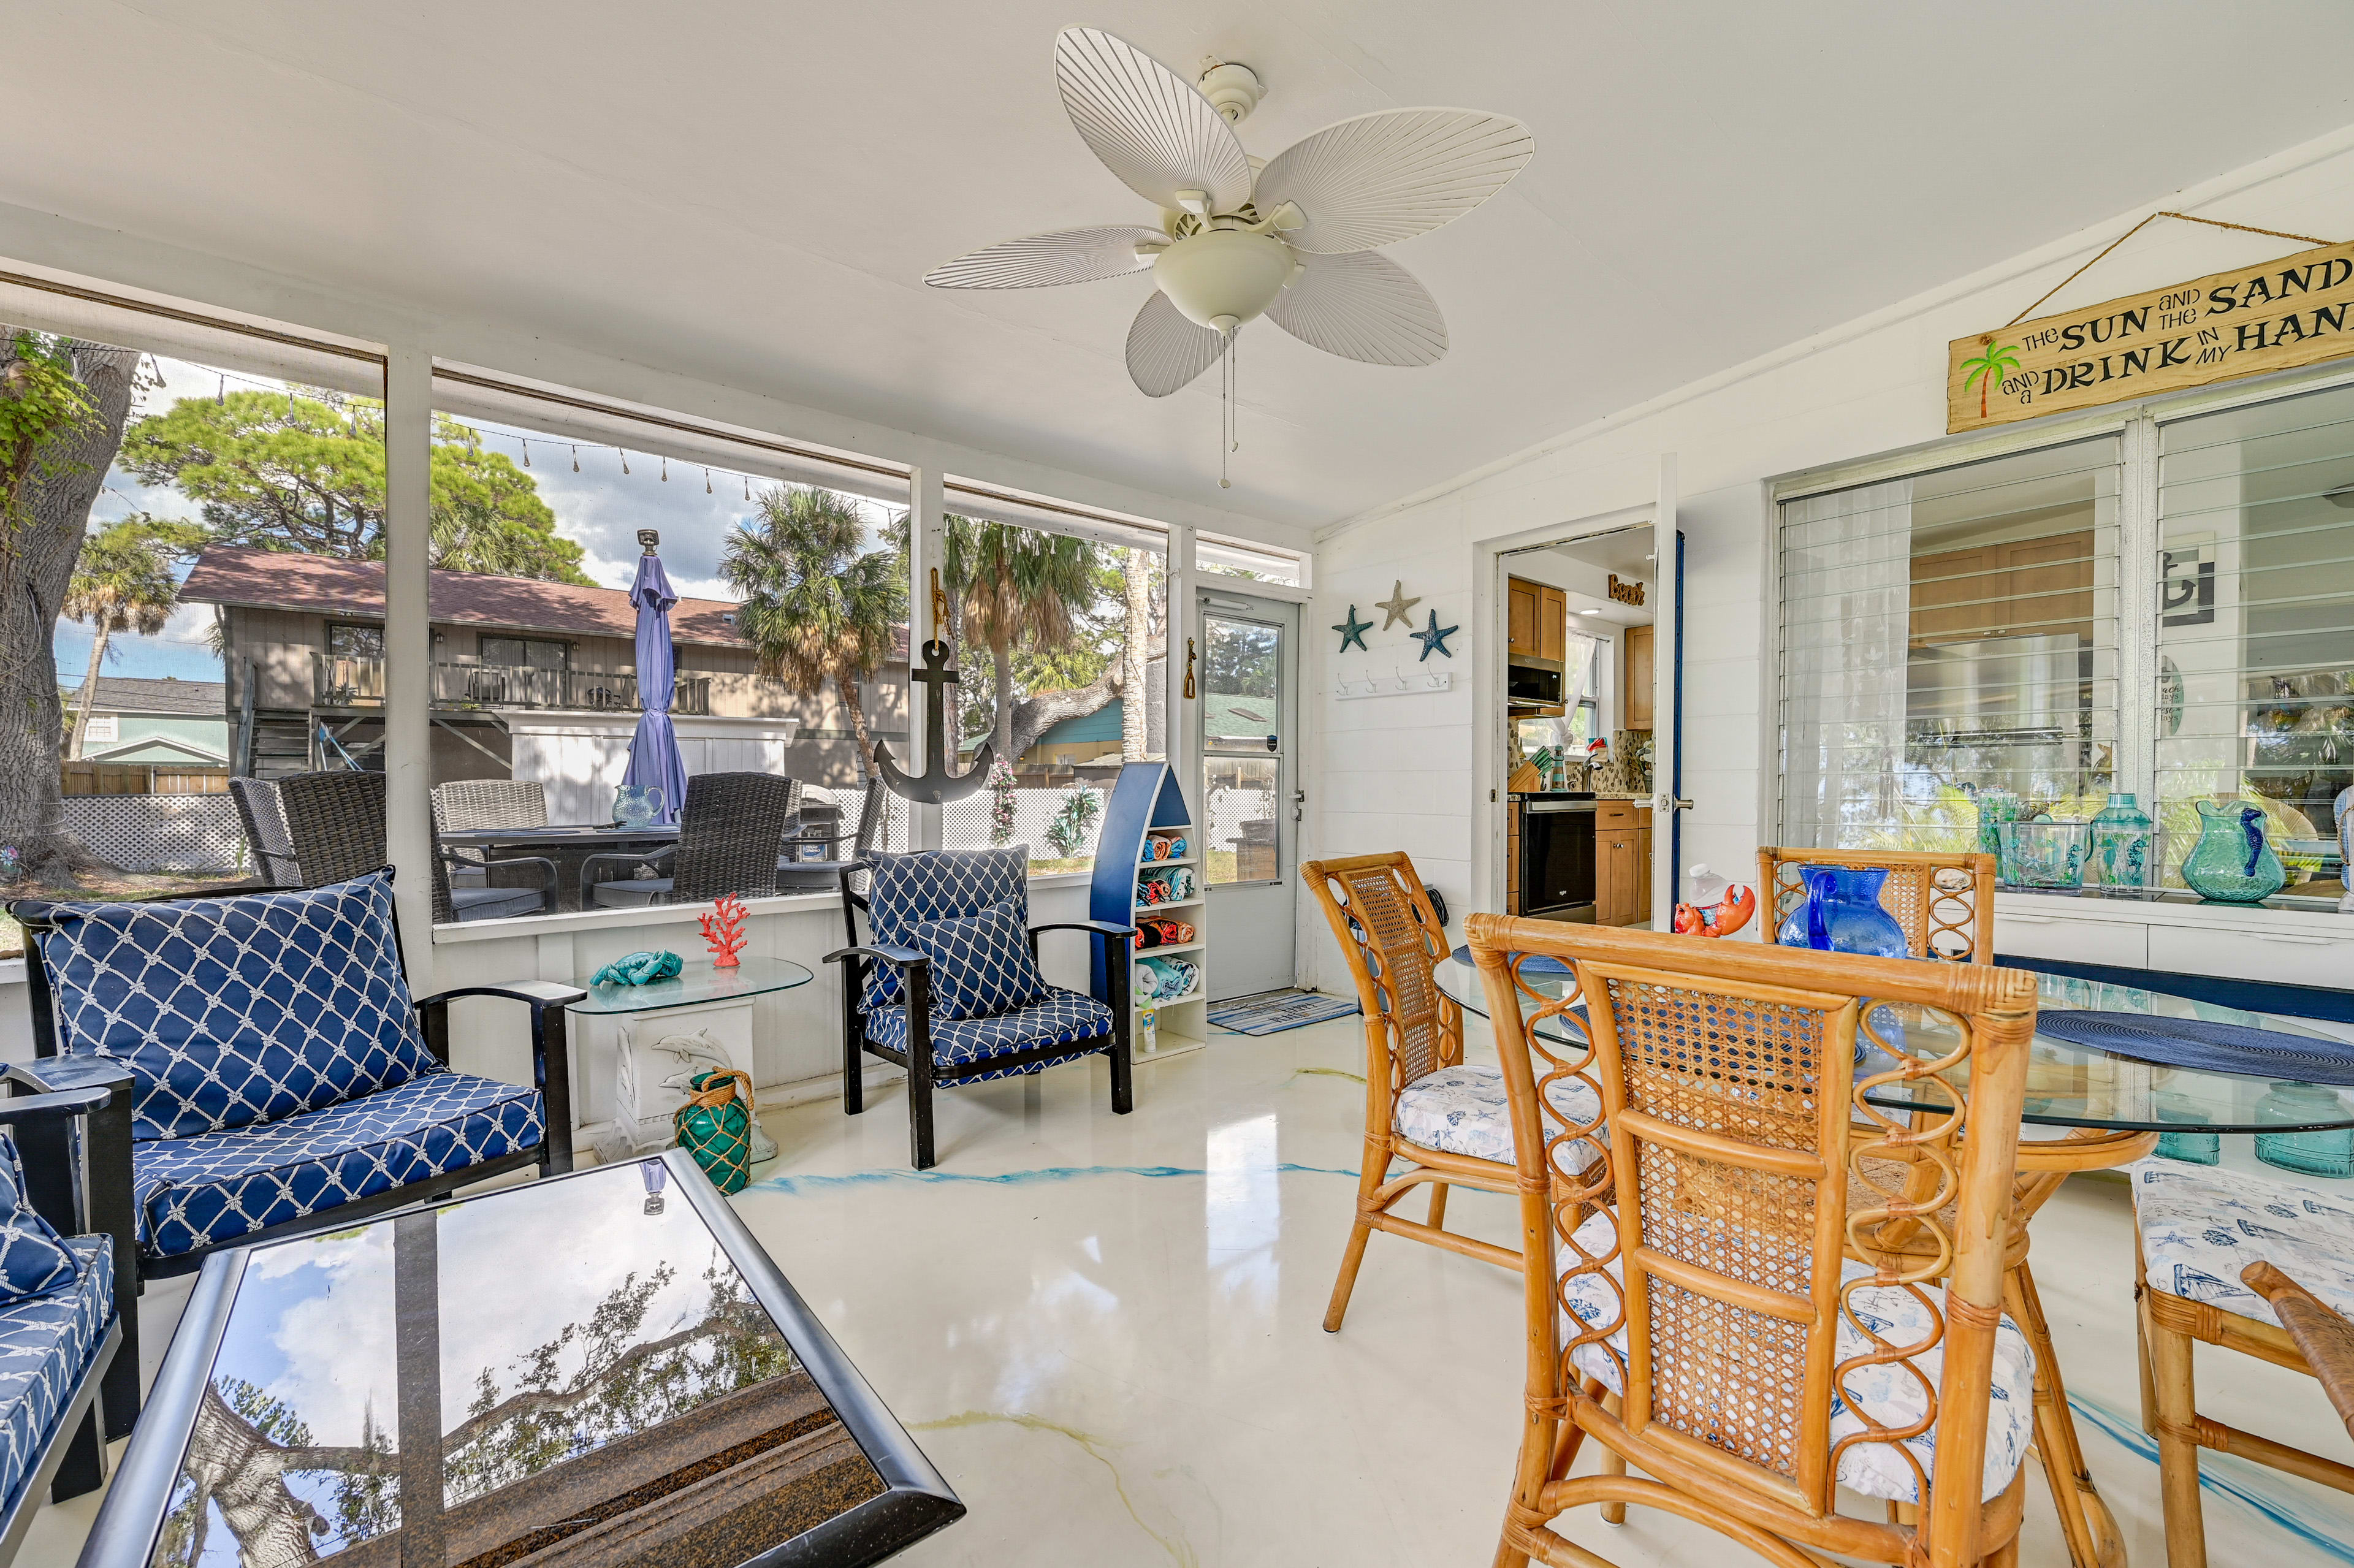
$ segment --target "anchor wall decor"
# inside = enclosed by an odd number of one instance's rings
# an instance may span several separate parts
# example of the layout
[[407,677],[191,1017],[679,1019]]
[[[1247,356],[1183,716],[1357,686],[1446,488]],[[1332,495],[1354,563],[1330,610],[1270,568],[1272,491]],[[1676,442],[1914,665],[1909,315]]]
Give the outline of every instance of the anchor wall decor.
[[960,775],[951,773],[947,766],[949,756],[944,712],[946,684],[960,682],[960,674],[947,664],[951,652],[944,642],[933,639],[923,643],[924,669],[911,672],[910,679],[925,685],[925,733],[927,736],[927,770],[920,776],[909,777],[892,761],[886,743],[878,741],[875,747],[875,763],[887,789],[911,801],[944,804],[973,793],[983,785],[993,760],[992,745],[984,742],[976,754],[970,769]]

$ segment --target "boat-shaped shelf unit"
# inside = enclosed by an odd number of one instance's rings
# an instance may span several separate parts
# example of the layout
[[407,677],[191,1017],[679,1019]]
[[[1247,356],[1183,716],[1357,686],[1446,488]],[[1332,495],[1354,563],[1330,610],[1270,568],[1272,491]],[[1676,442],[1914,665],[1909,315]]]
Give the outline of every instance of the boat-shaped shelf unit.
[[[1193,943],[1136,951],[1134,959],[1164,956],[1191,964],[1196,972],[1193,988],[1182,998],[1156,1001],[1155,1047],[1148,1051],[1140,1020],[1134,1029],[1134,1056],[1149,1061],[1203,1048],[1207,1040],[1204,870],[1200,832],[1174,773],[1165,762],[1128,762],[1121,768],[1106,809],[1095,858],[1090,894],[1090,919],[1133,924],[1138,917],[1164,913],[1196,928]],[[1194,888],[1188,898],[1150,905],[1139,901],[1143,877],[1158,869],[1189,870]],[[1151,854],[1153,837],[1181,832],[1187,843],[1183,855],[1155,860]],[[1093,989],[1098,999],[1108,996],[1101,955],[1094,960]],[[1131,1005],[1140,1011],[1147,1002],[1140,985],[1131,977]]]

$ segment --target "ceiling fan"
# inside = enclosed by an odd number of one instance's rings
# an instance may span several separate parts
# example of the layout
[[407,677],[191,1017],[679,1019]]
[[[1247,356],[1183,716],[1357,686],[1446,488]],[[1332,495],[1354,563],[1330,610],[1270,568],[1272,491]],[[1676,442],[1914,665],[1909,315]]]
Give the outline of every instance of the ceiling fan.
[[1057,35],[1054,60],[1063,102],[1079,135],[1118,177],[1159,209],[1158,223],[1097,226],[1029,236],[984,248],[935,268],[924,281],[939,288],[1013,289],[1080,282],[1150,270],[1156,286],[1129,327],[1125,357],[1133,382],[1147,397],[1168,397],[1225,358],[1230,418],[1235,334],[1262,313],[1310,347],[1370,364],[1415,367],[1437,363],[1449,346],[1442,313],[1420,281],[1375,249],[1437,228],[1473,209],[1505,185],[1533,155],[1533,139],[1524,125],[1506,116],[1446,108],[1414,108],[1363,114],[1320,129],[1266,163],[1247,156],[1233,129],[1264,95],[1257,75],[1242,63],[1213,64],[1195,86],[1122,39],[1096,28],[1071,27]]

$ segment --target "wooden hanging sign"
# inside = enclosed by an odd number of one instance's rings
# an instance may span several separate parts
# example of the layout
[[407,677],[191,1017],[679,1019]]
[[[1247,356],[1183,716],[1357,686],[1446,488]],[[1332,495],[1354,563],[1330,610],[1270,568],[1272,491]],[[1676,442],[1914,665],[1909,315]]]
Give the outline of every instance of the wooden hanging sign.
[[2287,257],[1954,340],[1949,344],[1948,432],[1955,433],[2354,355],[2354,243],[2311,249]]

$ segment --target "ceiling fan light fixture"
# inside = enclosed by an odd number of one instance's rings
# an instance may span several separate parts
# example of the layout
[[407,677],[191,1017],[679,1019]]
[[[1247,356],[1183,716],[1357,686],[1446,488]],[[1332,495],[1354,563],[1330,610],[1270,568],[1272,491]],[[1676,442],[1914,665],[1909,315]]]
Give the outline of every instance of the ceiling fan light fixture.
[[[1198,326],[1227,332],[1259,316],[1272,304],[1294,273],[1295,260],[1288,246],[1274,237],[1235,228],[1205,230],[1171,244],[1153,262],[1155,282],[1179,312]],[[1221,318],[1231,318],[1231,325],[1221,325]]]

